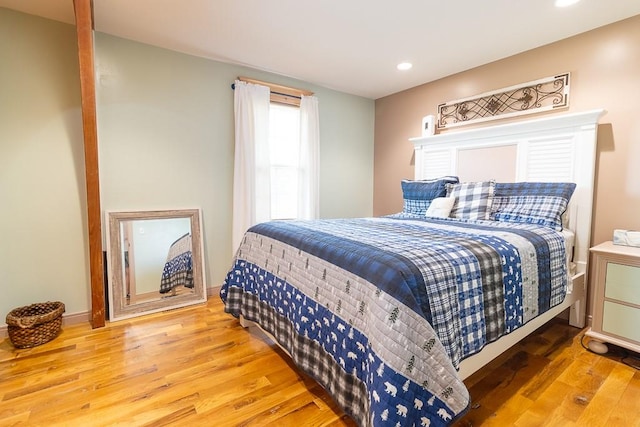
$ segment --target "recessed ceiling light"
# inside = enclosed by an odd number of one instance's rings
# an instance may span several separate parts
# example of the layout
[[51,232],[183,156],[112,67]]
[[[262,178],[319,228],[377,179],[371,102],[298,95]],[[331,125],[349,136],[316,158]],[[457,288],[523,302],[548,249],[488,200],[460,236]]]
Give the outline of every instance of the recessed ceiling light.
[[558,7],[566,7],[574,4],[580,1],[581,0],[555,0],[555,6]]
[[397,69],[403,71],[404,71],[408,70],[412,68],[412,64],[409,62],[402,62],[397,65]]

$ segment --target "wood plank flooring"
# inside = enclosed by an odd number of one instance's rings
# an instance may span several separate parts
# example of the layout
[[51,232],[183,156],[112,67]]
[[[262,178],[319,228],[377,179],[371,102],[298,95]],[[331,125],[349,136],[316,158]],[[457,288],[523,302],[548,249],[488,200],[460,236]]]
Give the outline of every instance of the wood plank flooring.
[[[184,425],[247,426],[349,426],[355,425],[314,381],[294,368],[285,354],[257,329],[242,329],[237,320],[224,312],[219,298],[213,296],[206,304],[109,324],[105,328],[93,330],[86,324],[66,326],[58,338],[34,349],[15,350],[8,338],[0,343],[0,426],[44,425],[87,426],[127,425],[140,426]],[[467,380],[473,401],[472,407],[456,426],[640,426],[640,372],[620,362],[618,357],[604,357],[587,352],[580,344],[581,331],[558,321],[540,329],[500,358]]]

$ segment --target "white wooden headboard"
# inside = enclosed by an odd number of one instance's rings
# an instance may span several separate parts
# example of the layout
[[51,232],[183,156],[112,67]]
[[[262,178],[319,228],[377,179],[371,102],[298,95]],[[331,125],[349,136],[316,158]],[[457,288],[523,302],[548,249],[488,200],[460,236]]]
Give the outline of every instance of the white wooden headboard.
[[[597,130],[597,123],[604,110],[600,109],[585,112],[555,115],[531,120],[410,139],[415,149],[415,179],[435,178],[445,175],[457,175],[462,177],[464,171],[459,170],[459,164],[464,155],[472,150],[482,149],[484,155],[479,166],[483,177],[494,177],[499,181],[501,167],[514,172],[513,181],[548,182],[575,182],[576,188],[568,208],[569,228],[575,232],[574,257],[578,272],[585,272],[589,254],[594,183]],[[491,148],[495,148],[500,161],[490,162]],[[514,156],[505,160],[504,149],[509,147]]]

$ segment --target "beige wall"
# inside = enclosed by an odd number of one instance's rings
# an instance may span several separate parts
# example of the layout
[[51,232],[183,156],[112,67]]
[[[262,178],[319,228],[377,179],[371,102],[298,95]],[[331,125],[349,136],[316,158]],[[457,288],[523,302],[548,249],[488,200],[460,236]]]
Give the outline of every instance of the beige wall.
[[420,135],[422,116],[436,113],[438,103],[470,96],[567,71],[571,72],[570,113],[602,108],[608,112],[600,119],[596,165],[596,178],[592,232],[591,240],[593,245],[612,239],[612,231],[616,228],[640,230],[640,122],[638,115],[640,104],[640,15],[632,18],[561,41],[377,100],[376,105],[374,168],[374,215],[390,214],[402,210],[401,179],[414,177],[412,144],[407,139]]
[[612,239],[613,228],[640,229],[640,78],[640,15],[632,18],[561,41],[377,100],[376,108],[374,168],[374,215],[394,213],[402,210],[401,178],[414,178],[412,147],[407,138],[420,135],[421,117],[436,113],[438,104],[450,100],[466,97],[567,71],[571,72],[570,113],[603,107],[607,112],[600,121],[598,136],[595,204],[592,244]]

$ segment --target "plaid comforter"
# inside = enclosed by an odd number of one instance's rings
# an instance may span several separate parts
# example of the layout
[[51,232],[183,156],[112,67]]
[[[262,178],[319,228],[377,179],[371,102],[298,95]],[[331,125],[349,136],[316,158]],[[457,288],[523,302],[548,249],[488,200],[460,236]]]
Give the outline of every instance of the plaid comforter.
[[171,244],[167,255],[167,259],[162,272],[160,288],[160,293],[163,294],[170,292],[177,286],[182,285],[188,288],[194,288],[192,257],[192,239],[190,234],[186,234]]
[[558,231],[533,225],[479,221],[407,219],[398,216],[382,218],[273,222],[256,225],[247,232],[221,290],[226,312],[255,321],[272,334],[291,355],[297,365],[326,388],[340,405],[361,425],[447,425],[467,409],[470,396],[455,370],[462,359],[481,350],[484,345],[515,329],[563,300],[566,293],[567,279],[564,239]]

